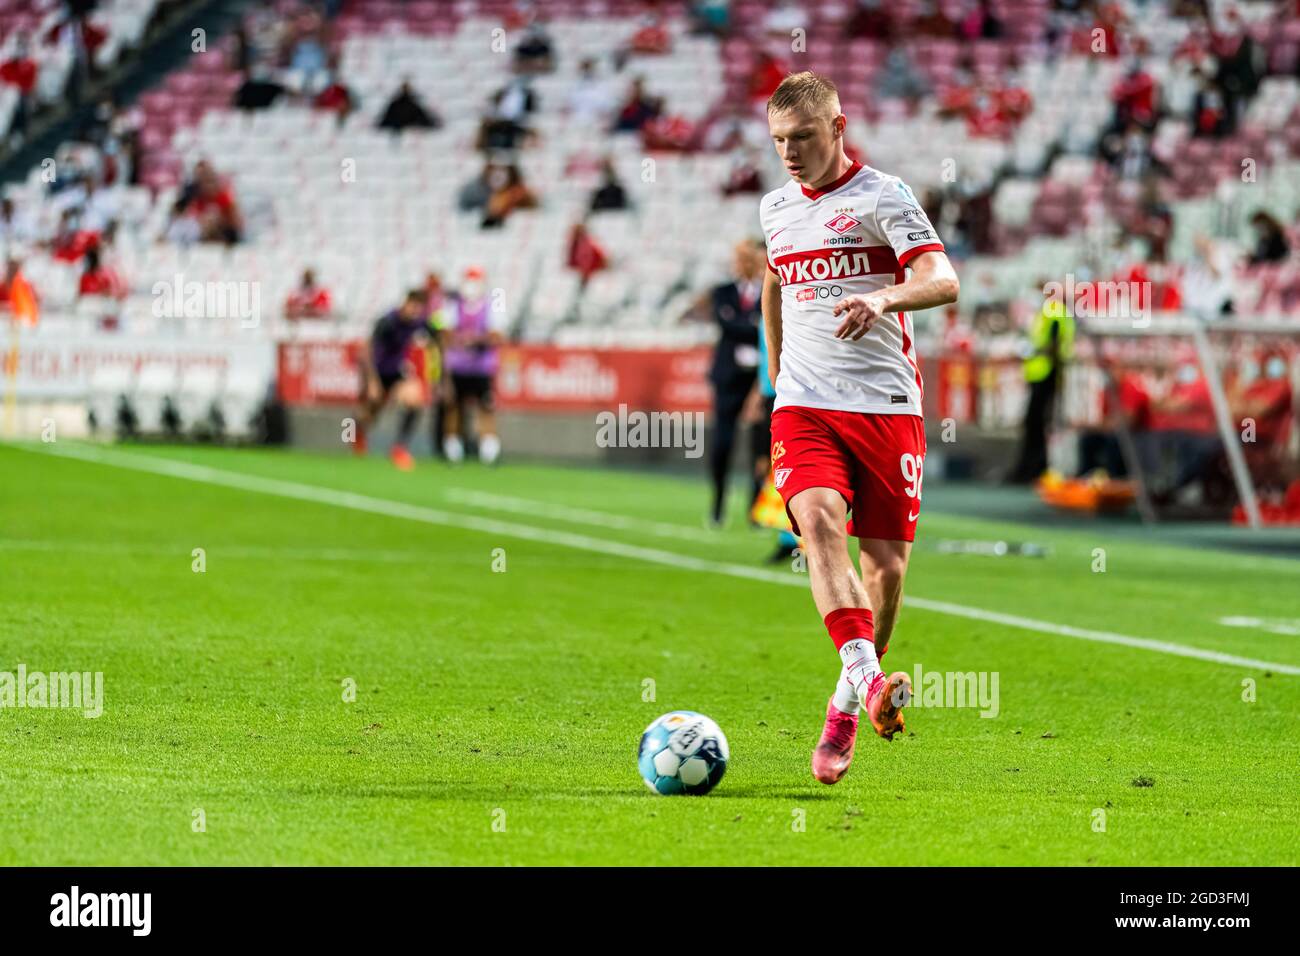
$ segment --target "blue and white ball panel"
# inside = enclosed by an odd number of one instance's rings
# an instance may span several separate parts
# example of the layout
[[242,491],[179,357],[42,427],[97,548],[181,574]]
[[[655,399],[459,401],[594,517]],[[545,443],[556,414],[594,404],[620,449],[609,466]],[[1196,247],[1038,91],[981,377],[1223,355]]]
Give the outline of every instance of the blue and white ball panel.
[[638,768],[648,787],[659,794],[706,794],[723,776],[729,756],[729,747],[725,737],[714,721],[696,712],[675,711],[660,717],[649,726],[642,736],[638,756]]

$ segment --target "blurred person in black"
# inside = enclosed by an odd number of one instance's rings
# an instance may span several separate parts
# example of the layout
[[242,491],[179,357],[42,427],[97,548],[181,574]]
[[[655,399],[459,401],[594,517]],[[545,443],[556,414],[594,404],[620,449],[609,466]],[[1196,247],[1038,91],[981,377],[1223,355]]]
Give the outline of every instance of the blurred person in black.
[[755,383],[759,354],[759,330],[762,321],[761,296],[765,255],[752,241],[744,241],[735,246],[733,264],[735,279],[714,288],[710,295],[711,315],[721,330],[709,375],[714,391],[714,420],[710,464],[713,493],[710,521],[715,528],[724,524],[727,478],[741,412]]
[[386,107],[377,127],[397,132],[409,128],[439,129],[442,125],[441,118],[424,104],[413,89],[409,81],[404,81],[396,94]]
[[395,397],[403,410],[398,436],[390,452],[393,463],[401,470],[410,470],[414,464],[407,445],[424,400],[425,386],[412,359],[413,347],[420,345],[429,335],[427,294],[424,289],[412,289],[407,294],[401,306],[387,313],[376,322],[370,338],[365,344],[358,363],[362,372],[362,386],[355,452],[365,454],[369,429],[390,398]]

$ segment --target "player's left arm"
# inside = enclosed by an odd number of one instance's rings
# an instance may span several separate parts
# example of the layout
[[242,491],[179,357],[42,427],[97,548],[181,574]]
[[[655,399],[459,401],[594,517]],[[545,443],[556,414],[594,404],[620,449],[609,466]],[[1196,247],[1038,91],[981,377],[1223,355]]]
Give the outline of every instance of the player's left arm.
[[861,339],[885,313],[914,311],[932,308],[956,302],[959,294],[959,281],[955,271],[944,251],[931,249],[916,256],[908,262],[910,273],[903,282],[864,295],[845,298],[833,306],[833,314],[844,317],[835,334],[835,338],[856,340]]

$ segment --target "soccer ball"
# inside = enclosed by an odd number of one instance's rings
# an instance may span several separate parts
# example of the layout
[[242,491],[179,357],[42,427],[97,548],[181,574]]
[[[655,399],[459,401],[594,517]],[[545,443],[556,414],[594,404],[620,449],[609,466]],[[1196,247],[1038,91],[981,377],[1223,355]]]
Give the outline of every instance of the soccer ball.
[[674,711],[660,717],[648,726],[641,738],[638,756],[638,767],[647,786],[654,792],[665,795],[702,795],[709,792],[723,778],[729,759],[729,747],[725,735],[714,721],[704,715],[690,711]]

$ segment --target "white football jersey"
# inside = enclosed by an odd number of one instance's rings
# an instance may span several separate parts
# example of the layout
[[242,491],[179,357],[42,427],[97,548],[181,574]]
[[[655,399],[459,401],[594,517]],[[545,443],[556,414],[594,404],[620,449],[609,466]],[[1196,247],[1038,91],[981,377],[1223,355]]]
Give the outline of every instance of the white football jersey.
[[912,192],[901,180],[855,161],[845,174],[822,190],[812,190],[793,180],[762,198],[759,215],[767,246],[769,269],[780,277],[782,292],[782,339],[775,407],[801,406],[858,412],[922,415],[922,385],[910,313],[888,313],[859,341],[835,339],[834,333],[844,319],[832,313],[833,306],[846,297],[864,294],[904,281],[906,264],[919,253],[945,248]]

